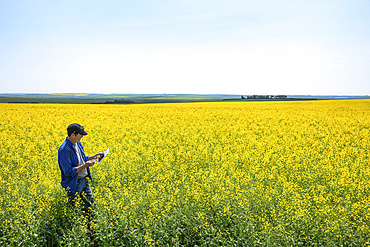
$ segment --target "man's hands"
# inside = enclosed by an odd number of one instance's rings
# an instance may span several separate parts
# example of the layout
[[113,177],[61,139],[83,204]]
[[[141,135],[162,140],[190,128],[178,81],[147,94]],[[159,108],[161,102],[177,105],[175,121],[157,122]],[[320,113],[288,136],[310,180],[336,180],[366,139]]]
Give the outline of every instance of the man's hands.
[[103,158],[104,154],[103,152],[100,152],[96,154],[91,156],[88,156],[87,159],[86,163],[77,167],[77,172],[75,173],[78,173],[84,169],[88,167],[92,167],[95,163],[95,158],[96,160],[99,156],[99,159]]
[[94,155],[88,157],[87,160],[89,161],[90,160],[94,160],[98,158],[98,155],[100,160],[104,155],[104,153],[102,152],[98,152],[100,153],[97,153]]
[[91,156],[88,156],[87,159],[86,163],[77,167],[77,172],[75,173],[78,173],[84,169],[88,167],[92,167],[95,163],[95,159],[97,159],[98,155],[100,160],[104,155],[104,153],[102,152],[100,152],[96,154]]
[[76,174],[77,174],[83,170],[84,169],[88,167],[92,167],[95,163],[95,159],[90,159],[92,160],[87,160],[85,164],[78,166],[77,169]]
[[94,155],[96,156],[95,159],[99,156],[99,159],[102,159],[104,157],[104,153],[102,152],[100,152]]
[[86,167],[92,167],[95,163],[95,159],[90,159],[92,160],[88,160],[85,164],[88,166]]

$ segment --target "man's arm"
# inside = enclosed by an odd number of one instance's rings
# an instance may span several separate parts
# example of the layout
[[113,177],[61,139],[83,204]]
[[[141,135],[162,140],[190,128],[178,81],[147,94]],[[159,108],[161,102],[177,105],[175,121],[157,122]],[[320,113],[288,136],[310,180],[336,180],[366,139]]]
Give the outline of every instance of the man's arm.
[[64,174],[71,177],[75,176],[77,167],[73,166],[72,164],[70,152],[66,149],[65,148],[63,149],[59,149],[58,154],[58,162],[60,166],[60,169],[63,170]]
[[105,154],[102,152],[100,152],[96,154],[91,156],[87,156],[87,161],[94,160],[99,156],[103,156]]
[[[91,159],[93,160],[88,160],[85,164],[78,166],[77,169],[76,174],[77,174],[83,170],[84,169],[88,167],[92,167],[95,163],[95,159]],[[92,157],[91,155],[90,157]]]

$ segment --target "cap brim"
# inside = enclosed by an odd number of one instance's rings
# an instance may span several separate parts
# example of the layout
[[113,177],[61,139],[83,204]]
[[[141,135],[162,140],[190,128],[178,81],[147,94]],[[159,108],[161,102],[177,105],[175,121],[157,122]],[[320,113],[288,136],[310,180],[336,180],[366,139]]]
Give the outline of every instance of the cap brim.
[[82,135],[87,135],[88,133],[84,130],[81,131],[77,133],[80,133]]

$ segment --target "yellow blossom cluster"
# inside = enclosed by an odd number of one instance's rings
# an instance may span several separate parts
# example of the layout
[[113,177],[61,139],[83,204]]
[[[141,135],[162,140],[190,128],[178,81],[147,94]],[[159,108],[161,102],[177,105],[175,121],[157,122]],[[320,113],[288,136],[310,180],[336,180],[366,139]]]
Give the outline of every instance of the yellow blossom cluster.
[[231,246],[254,245],[365,245],[370,235],[370,175],[369,156],[370,100],[328,100],[320,101],[184,103],[178,104],[109,105],[1,104],[0,136],[0,245],[67,245],[71,243],[81,244],[91,240],[86,235],[85,218],[68,209],[66,195],[61,186],[57,156],[58,148],[67,136],[67,125],[77,122],[84,126],[89,135],[82,139],[86,154],[90,155],[110,149],[108,156],[99,164],[91,168],[93,178],[92,187],[95,199],[95,241],[104,246],[118,245],[135,246],[190,245],[218,245]]

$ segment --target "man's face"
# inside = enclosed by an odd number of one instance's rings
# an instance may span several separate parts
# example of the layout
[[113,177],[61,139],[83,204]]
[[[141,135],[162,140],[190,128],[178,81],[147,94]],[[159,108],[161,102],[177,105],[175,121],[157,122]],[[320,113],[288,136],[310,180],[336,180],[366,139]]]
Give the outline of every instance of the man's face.
[[82,138],[84,136],[78,133],[73,133],[69,138],[70,141],[74,144],[80,142],[80,141]]

